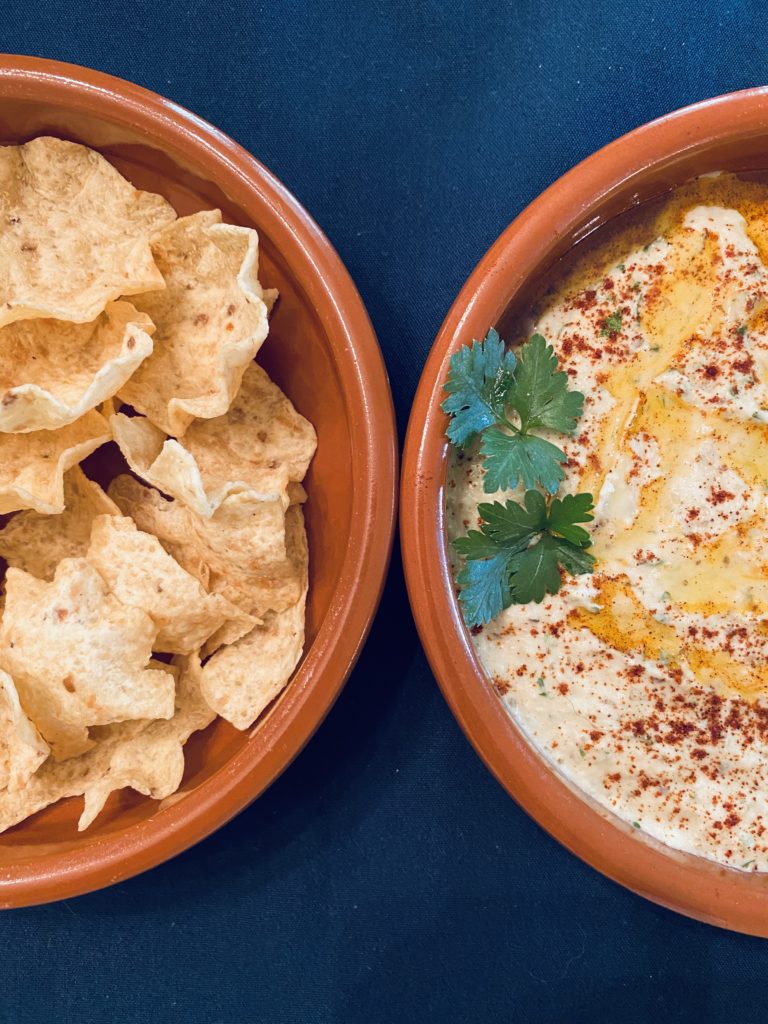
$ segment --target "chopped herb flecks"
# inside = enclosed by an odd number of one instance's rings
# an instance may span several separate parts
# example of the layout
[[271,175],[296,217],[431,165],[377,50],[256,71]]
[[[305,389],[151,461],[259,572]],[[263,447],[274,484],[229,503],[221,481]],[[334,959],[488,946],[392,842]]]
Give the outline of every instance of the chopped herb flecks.
[[623,315],[622,311],[617,309],[605,319],[601,332],[602,336],[608,336],[616,334],[622,329],[623,319]]

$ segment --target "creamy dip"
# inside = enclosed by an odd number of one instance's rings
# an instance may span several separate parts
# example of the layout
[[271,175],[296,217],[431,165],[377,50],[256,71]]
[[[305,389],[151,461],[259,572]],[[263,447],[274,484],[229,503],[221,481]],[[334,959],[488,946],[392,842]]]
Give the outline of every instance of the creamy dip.
[[[723,175],[698,180],[680,189],[640,229],[634,225],[584,256],[536,314],[531,327],[552,344],[574,387],[585,394],[585,409],[574,438],[554,437],[568,458],[564,492],[590,491],[594,496],[593,552],[598,560],[594,575],[565,578],[560,592],[541,603],[510,607],[489,625],[473,629],[473,645],[495,688],[530,741],[576,787],[634,827],[668,845],[743,870],[768,870],[768,291],[768,187]],[[477,525],[477,503],[521,493],[483,494],[481,459],[473,453],[455,456],[448,480],[447,519],[451,539]]]

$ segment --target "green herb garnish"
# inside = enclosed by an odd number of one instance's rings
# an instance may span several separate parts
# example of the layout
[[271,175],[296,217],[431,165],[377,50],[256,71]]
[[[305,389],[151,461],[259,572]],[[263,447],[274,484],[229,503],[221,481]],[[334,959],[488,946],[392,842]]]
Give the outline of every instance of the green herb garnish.
[[623,319],[623,312],[618,309],[605,318],[601,332],[601,336],[609,336],[617,333],[622,329]]
[[514,380],[514,372],[517,362],[515,355],[507,351],[496,330],[491,329],[483,343],[473,342],[471,346],[465,346],[451,358],[450,373],[444,389],[450,394],[441,407],[452,417],[446,434],[453,445],[466,448],[480,432],[499,422],[503,422],[507,396]]
[[574,575],[591,572],[596,559],[586,550],[592,538],[580,524],[592,521],[593,498],[590,494],[565,495],[562,499],[552,497],[565,476],[562,466],[567,459],[561,449],[532,430],[545,430],[572,434],[583,408],[584,395],[568,388],[568,375],[557,369],[558,359],[541,335],[535,335],[521,347],[516,358],[492,328],[483,342],[464,347],[452,357],[443,409],[451,418],[446,434],[454,445],[465,449],[481,434],[480,451],[484,465],[484,489],[486,493],[515,488],[520,481],[525,489],[522,503],[514,500],[479,504],[480,528],[454,541],[455,548],[467,562],[457,575],[464,618],[469,626],[485,624],[510,605],[542,601],[546,593],[558,593],[562,570]]
[[443,388],[450,394],[441,407],[452,417],[446,434],[453,444],[466,449],[478,434],[482,434],[480,453],[485,459],[485,493],[514,488],[520,480],[528,490],[539,485],[554,495],[565,475],[562,466],[566,456],[557,446],[532,431],[543,429],[572,434],[583,408],[583,394],[569,390],[567,374],[557,370],[557,358],[542,336],[535,335],[521,347],[518,358],[508,351],[493,328],[483,342],[464,347],[451,358],[449,378]]
[[554,498],[548,503],[539,491],[527,490],[522,504],[512,500],[479,505],[478,512],[483,521],[479,530],[474,530],[454,542],[455,548],[467,561],[457,577],[464,616],[470,626],[489,622],[509,605],[543,601],[545,593],[557,593],[561,584],[560,568],[574,575],[591,572],[596,560],[586,549],[591,540],[589,533],[577,524],[592,521],[592,496],[588,494],[568,495],[562,499]]
[[[480,527],[453,542],[457,550],[467,561],[457,576],[462,607],[468,626],[486,624],[511,605],[543,600],[546,593],[556,594],[560,587],[560,569],[575,575],[591,571],[596,559],[586,550],[592,538],[579,523],[592,522],[592,495],[567,495],[562,499],[550,497],[564,475],[560,467],[566,457],[554,444],[528,432],[531,426],[571,433],[583,408],[584,395],[567,389],[567,375],[557,370],[557,358],[542,336],[537,334],[521,347],[519,359],[512,363],[496,331],[491,331],[483,343],[463,349],[452,358],[451,375],[444,389],[451,393],[441,408],[453,417],[448,436],[456,443],[467,444],[479,430],[470,431],[466,424],[486,424],[479,452],[484,458],[486,492],[516,485],[520,478],[526,488],[522,503],[510,500],[479,505]],[[545,445],[530,459],[531,441]],[[538,482],[550,493],[546,497],[535,487]],[[510,422],[509,409],[516,414],[518,423]],[[489,342],[489,358],[482,357]],[[502,380],[506,398],[500,398]],[[493,413],[497,425],[488,422]]]
[[522,503],[514,501],[481,504],[477,509],[481,525],[453,543],[467,562],[457,575],[464,618],[469,626],[483,626],[510,605],[542,600],[560,589],[560,570],[576,575],[591,571],[596,559],[587,551],[592,538],[579,523],[592,522],[592,495],[567,495],[561,499],[552,497],[565,476],[562,466],[566,457],[559,447],[532,430],[546,430],[572,434],[584,407],[584,395],[568,388],[568,376],[557,369],[557,355],[539,333],[521,346],[517,356],[507,350],[497,331],[491,329],[484,340],[462,348],[451,358],[451,371],[443,389],[449,393],[441,408],[452,418],[446,432],[452,443],[465,449],[479,436],[484,471],[483,488],[486,494],[515,487],[519,480],[525,488]]

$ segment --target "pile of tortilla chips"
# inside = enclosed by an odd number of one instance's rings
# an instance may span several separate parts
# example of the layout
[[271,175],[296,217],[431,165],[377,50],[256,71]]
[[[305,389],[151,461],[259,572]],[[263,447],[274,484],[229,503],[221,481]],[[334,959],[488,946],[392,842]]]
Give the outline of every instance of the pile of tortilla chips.
[[[217,210],[180,218],[162,197],[137,190],[95,151],[54,138],[38,138],[22,146],[0,147],[0,512],[0,555],[7,562],[0,623],[0,832],[64,796],[84,796],[81,830],[93,821],[112,791],[128,786],[157,799],[171,795],[182,782],[185,740],[219,716],[246,730],[285,686],[302,654],[308,561],[301,485],[316,447],[315,431],[253,360],[268,333],[268,315],[276,296],[258,283],[256,231],[224,224]],[[119,445],[126,467],[104,490],[79,464],[110,440]]]

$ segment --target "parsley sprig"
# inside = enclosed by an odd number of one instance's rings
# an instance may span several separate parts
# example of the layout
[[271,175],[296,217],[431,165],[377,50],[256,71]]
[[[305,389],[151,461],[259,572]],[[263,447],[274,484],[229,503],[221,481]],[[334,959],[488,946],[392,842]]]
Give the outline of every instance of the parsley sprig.
[[520,481],[526,490],[522,503],[513,500],[479,504],[481,526],[453,543],[466,562],[457,577],[464,616],[469,626],[487,623],[513,603],[541,602],[546,592],[556,593],[561,585],[561,568],[574,575],[592,571],[595,559],[587,550],[591,535],[578,524],[593,521],[591,494],[567,495],[561,499],[553,497],[565,475],[562,467],[566,460],[563,450],[533,430],[573,433],[583,408],[584,395],[569,389],[567,374],[557,369],[558,359],[541,335],[535,335],[520,348],[517,358],[505,345],[493,328],[483,342],[464,347],[452,357],[443,409],[450,417],[447,435],[454,445],[467,449],[481,434],[480,449],[484,467],[484,489],[486,493],[515,488]]
[[521,347],[518,358],[507,350],[495,329],[491,329],[483,342],[463,347],[452,357],[449,376],[444,388],[449,395],[441,407],[452,417],[446,434],[454,445],[465,448],[482,432],[480,452],[484,459],[486,493],[515,488],[519,479],[528,490],[540,485],[552,495],[565,477],[562,467],[566,457],[560,448],[532,431],[543,429],[572,434],[583,408],[583,394],[569,390],[567,374],[557,370],[557,357],[541,335],[535,335]]

